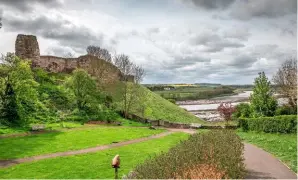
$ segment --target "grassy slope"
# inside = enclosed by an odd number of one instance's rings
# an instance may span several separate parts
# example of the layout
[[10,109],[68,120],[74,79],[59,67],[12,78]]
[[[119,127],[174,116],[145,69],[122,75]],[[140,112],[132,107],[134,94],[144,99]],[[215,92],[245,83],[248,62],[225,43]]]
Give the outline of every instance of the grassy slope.
[[248,142],[256,145],[268,152],[274,155],[290,167],[293,171],[297,172],[297,135],[295,134],[272,134],[266,133],[246,132],[237,132],[238,135],[243,139]]
[[[170,121],[174,122],[193,123],[203,123],[205,122],[201,120],[192,114],[188,112],[176,105],[163,98],[157,94],[144,87],[143,86],[140,90],[145,92],[146,96],[146,107],[148,107],[151,109],[151,113],[148,114],[146,118],[153,119],[161,119]],[[141,116],[143,114],[137,113],[135,113]]]
[[183,133],[175,133],[162,138],[139,143],[94,153],[65,157],[61,157],[50,159],[42,160],[35,162],[22,164],[7,168],[0,169],[0,178],[61,178],[65,179],[70,178],[74,179],[97,178],[114,178],[114,169],[111,168],[111,159],[117,154],[119,154],[121,159],[121,165],[119,171],[119,178],[126,174],[138,164],[141,163],[150,156],[151,156],[162,151],[167,151],[171,147],[178,143],[180,140],[187,139],[188,135]]
[[148,136],[162,132],[164,130],[151,130],[147,128],[134,128],[100,127],[95,128],[87,128],[76,130],[47,133],[22,137],[6,138],[0,140],[0,159],[7,159],[18,158],[50,153],[67,151],[72,150],[76,150],[90,147],[94,147],[99,145],[110,144],[115,141],[119,142]]

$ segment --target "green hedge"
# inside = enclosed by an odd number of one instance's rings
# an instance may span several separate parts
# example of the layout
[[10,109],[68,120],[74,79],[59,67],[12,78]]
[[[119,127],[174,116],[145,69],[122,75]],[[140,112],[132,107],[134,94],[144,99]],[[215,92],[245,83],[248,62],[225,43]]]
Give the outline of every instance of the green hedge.
[[240,118],[239,121],[238,126],[243,129],[241,130],[248,131],[254,131],[270,133],[296,133],[297,131],[297,115],[284,115],[282,116],[267,117],[253,118]]
[[[231,130],[215,130],[204,133],[194,134],[187,140],[182,142],[168,151],[150,159],[139,165],[124,178],[133,179],[193,179],[210,178],[215,179],[221,179],[230,178],[235,179],[242,178],[244,174],[243,153],[244,147],[239,137]],[[212,169],[209,167],[215,167]]]

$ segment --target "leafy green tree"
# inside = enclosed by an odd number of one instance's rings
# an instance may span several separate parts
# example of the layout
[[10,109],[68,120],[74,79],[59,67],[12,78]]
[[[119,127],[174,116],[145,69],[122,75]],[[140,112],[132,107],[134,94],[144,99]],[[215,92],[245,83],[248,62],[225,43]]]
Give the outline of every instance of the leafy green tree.
[[74,94],[77,107],[80,111],[86,111],[91,109],[90,104],[93,104],[94,101],[98,100],[99,93],[98,93],[95,79],[92,78],[85,70],[81,69],[76,69],[73,73],[71,77],[67,80],[66,85]]
[[41,111],[46,110],[40,102],[38,96],[37,88],[39,84],[35,81],[31,69],[29,61],[24,61],[10,53],[6,56],[1,58],[3,63],[0,65],[1,79],[1,114],[2,118],[7,122],[12,125],[25,125],[36,118],[37,112]]
[[241,103],[237,105],[236,104],[235,109],[236,110],[233,114],[234,119],[235,118],[239,118],[239,117],[243,118],[247,118],[251,116],[251,108],[249,104],[247,103]]
[[264,72],[261,72],[257,78],[255,78],[253,92],[250,97],[250,101],[254,117],[265,116],[273,116],[277,107],[277,101],[273,96],[273,91],[272,91],[270,86],[271,84]]

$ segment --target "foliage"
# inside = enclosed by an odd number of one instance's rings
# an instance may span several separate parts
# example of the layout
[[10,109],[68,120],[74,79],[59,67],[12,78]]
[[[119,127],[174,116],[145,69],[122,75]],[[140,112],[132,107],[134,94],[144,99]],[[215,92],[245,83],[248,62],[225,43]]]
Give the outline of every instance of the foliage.
[[297,107],[287,106],[289,105],[284,105],[279,107],[278,107],[275,112],[275,114],[276,116],[281,115],[292,115],[297,114]]
[[96,94],[96,82],[85,70],[81,69],[76,69],[73,73],[73,75],[67,80],[66,85],[70,90],[74,93],[77,106],[78,109],[83,111],[88,110],[88,103],[93,102],[94,98],[94,94]]
[[142,137],[146,137],[163,132],[165,130],[151,130],[147,128],[141,128],[125,127],[121,128],[113,127],[102,127],[93,127],[70,130],[71,131],[64,131],[39,134],[21,137],[5,138],[0,140],[0,159],[9,159],[27,157],[43,154],[47,154],[51,153],[68,151],[72,150],[76,150],[104,145],[109,144],[116,141],[119,142],[126,141]]
[[239,118],[239,117],[243,118],[247,118],[250,117],[251,113],[251,106],[247,103],[241,103],[235,106],[235,112],[233,113],[233,117],[235,118]]
[[250,97],[251,108],[252,108],[253,117],[268,116],[273,116],[275,112],[275,110],[277,106],[277,100],[273,97],[273,93],[270,87],[270,82],[266,76],[264,72],[260,73],[259,72],[259,76],[255,79],[254,85],[253,92]]
[[228,124],[228,120],[229,122],[232,118],[232,113],[236,111],[235,110],[234,106],[230,103],[220,103],[220,104],[217,109],[217,110],[219,113],[222,118],[223,116],[223,118]]
[[293,107],[293,108],[297,108],[297,60],[296,58],[292,58],[287,60],[286,60],[278,70],[274,76],[273,78],[273,82],[276,84],[277,88],[276,88],[278,93],[288,98],[289,105]]
[[1,115],[5,122],[10,125],[21,126],[25,126],[36,119],[39,119],[39,117],[42,113],[48,111],[39,100],[38,95],[37,89],[39,85],[34,79],[33,74],[31,70],[29,61],[24,61],[20,59],[12,54],[8,54],[7,56],[2,58],[3,62],[0,66],[1,76],[1,106]]
[[240,128],[244,131],[255,131],[269,133],[296,133],[297,131],[297,115],[285,115],[281,116],[268,117],[250,118],[240,118],[238,124]]
[[185,139],[189,136],[184,133],[174,133],[167,136],[160,138],[147,141],[101,151],[93,153],[89,153],[80,155],[45,159],[46,160],[32,162],[16,165],[12,167],[0,169],[0,178],[3,179],[13,178],[11,179],[22,178],[27,178],[29,179],[33,177],[39,179],[114,179],[114,170],[111,166],[111,159],[117,154],[119,154],[121,159],[121,167],[119,170],[119,177],[127,173],[138,164],[142,163],[149,156],[162,151],[167,151],[171,147],[172,147],[181,140]]
[[[132,179],[171,179],[176,178],[189,179],[190,176],[196,179],[202,177],[193,177],[192,174],[185,173],[185,171],[195,167],[200,168],[205,168],[213,170],[203,178],[232,178],[234,179],[243,177],[244,167],[242,154],[243,154],[244,147],[240,139],[233,131],[225,130],[216,130],[200,134],[194,134],[187,140],[182,142],[178,145],[167,152],[150,159],[143,164],[139,165],[129,174],[127,178]],[[221,177],[211,175],[219,175],[220,173]]]
[[293,171],[297,173],[297,135],[295,134],[272,134],[268,133],[250,132],[240,132],[240,131],[236,133],[245,141],[256,145],[275,156],[290,167]]

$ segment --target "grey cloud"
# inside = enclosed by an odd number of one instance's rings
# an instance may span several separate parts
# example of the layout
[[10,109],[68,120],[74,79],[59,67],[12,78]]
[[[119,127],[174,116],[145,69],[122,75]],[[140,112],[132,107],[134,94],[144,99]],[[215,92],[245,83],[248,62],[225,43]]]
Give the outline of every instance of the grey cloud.
[[[212,9],[224,9],[229,7],[235,0],[191,0],[192,4],[200,8],[207,9],[207,10]],[[186,0],[185,0],[186,2],[188,1]]]
[[237,39],[242,40],[248,40],[248,39],[251,35],[251,33],[247,30],[249,29],[244,29],[245,28],[241,29],[230,29],[230,30],[225,32],[224,35],[224,37],[229,38]]
[[235,67],[240,68],[244,68],[251,67],[252,64],[258,60],[255,57],[247,55],[241,55],[236,57],[230,61],[226,63],[226,65]]
[[237,0],[233,5],[230,10],[230,14],[235,18],[242,20],[248,20],[255,17],[275,18],[276,17],[283,16],[289,14],[297,14],[297,0],[245,0],[247,1],[241,0]]
[[53,8],[58,7],[62,5],[62,1],[60,0],[2,0],[0,1],[2,5],[13,8],[14,9],[24,12],[30,12],[34,9],[35,5],[39,5],[44,6],[48,8]]
[[203,45],[206,47],[205,50],[207,52],[216,52],[221,51],[225,48],[239,48],[244,47],[244,44],[236,41],[233,41],[223,37],[221,37],[218,35],[217,34],[208,32],[209,33],[202,33],[190,39],[190,44],[195,45]]
[[76,26],[69,21],[59,17],[55,19],[51,19],[45,16],[40,16],[33,18],[21,18],[11,17],[5,19],[5,29],[14,32],[31,33],[35,35],[41,36],[49,39],[56,40],[63,46],[68,46],[73,48],[73,50],[79,53],[85,53],[85,48],[89,45],[97,45],[102,46],[103,39],[103,35],[101,34],[98,35],[91,32],[91,30],[83,26]]
[[174,57],[173,61],[172,61],[169,63],[165,64],[165,67],[168,69],[177,69],[182,68],[188,66],[194,65],[199,62],[210,62],[210,59],[202,57],[194,56],[180,57],[182,56],[177,56],[175,57]]

